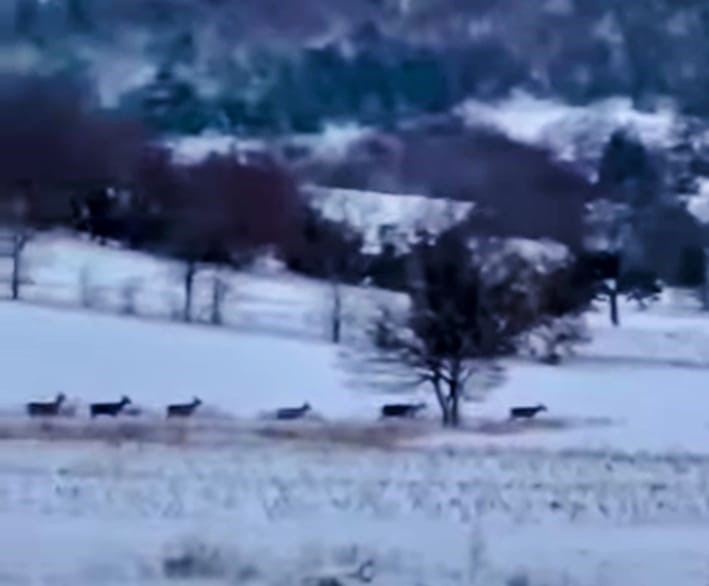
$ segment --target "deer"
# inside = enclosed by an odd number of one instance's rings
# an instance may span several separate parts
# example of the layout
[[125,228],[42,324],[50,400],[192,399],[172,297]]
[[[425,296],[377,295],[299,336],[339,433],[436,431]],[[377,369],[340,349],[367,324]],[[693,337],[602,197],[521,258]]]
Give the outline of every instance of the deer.
[[373,581],[375,574],[375,565],[374,560],[370,559],[360,564],[357,568],[349,571],[338,569],[337,568],[320,570],[316,575],[308,576],[304,579],[304,586],[346,586],[353,583],[360,583],[367,584]]
[[418,403],[416,404],[387,404],[381,407],[381,418],[411,418],[415,417],[417,413],[427,408],[426,403]]
[[132,403],[131,399],[124,395],[119,402],[94,403],[90,405],[90,416],[93,418],[103,415],[115,417],[122,411],[125,406]]
[[311,410],[311,405],[306,401],[302,406],[298,407],[290,407],[277,409],[275,413],[275,418],[279,420],[290,420],[302,418],[305,414]]
[[53,401],[45,402],[29,402],[26,406],[28,415],[31,417],[48,416],[58,416],[62,404],[65,400],[67,396],[60,392]]
[[194,397],[191,403],[179,404],[172,404],[167,406],[166,411],[166,418],[185,417],[183,418],[190,417],[194,412],[202,403],[201,399]]
[[525,406],[515,407],[511,408],[509,412],[509,416],[511,420],[520,419],[531,419],[535,417],[538,413],[547,411],[547,407],[541,403],[536,406]]

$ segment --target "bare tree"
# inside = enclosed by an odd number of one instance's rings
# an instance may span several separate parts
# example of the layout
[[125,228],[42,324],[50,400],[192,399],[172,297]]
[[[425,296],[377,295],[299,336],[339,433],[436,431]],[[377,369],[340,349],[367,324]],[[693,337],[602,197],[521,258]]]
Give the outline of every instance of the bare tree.
[[224,302],[230,290],[229,283],[224,277],[218,269],[216,269],[212,278],[212,285],[210,311],[210,322],[214,325],[222,325],[224,320],[223,315],[223,308]]
[[[362,256],[358,254],[353,254],[344,247],[327,247],[324,259],[330,298],[329,310],[330,340],[335,344],[340,344],[342,337],[342,332],[347,310],[344,284],[348,281],[355,281],[363,271]],[[343,228],[351,232],[349,240],[353,242],[359,241],[364,246],[358,236],[356,225],[362,225],[362,215],[366,215],[366,205],[360,205],[351,199],[356,195],[341,192],[325,195],[331,199],[337,209],[335,216]]]
[[34,231],[27,221],[25,199],[19,195],[15,198],[5,202],[6,208],[1,215],[5,220],[5,228],[4,239],[7,244],[6,253],[11,261],[11,272],[10,279],[11,299],[16,300],[20,299],[21,286],[24,281],[24,265],[23,260],[26,247],[34,235]]
[[469,396],[467,385],[473,375],[481,370],[481,364],[471,359],[470,355],[474,353],[475,348],[469,339],[454,350],[446,351],[434,351],[430,342],[409,329],[399,330],[392,324],[380,320],[377,325],[378,336],[382,339],[387,339],[388,348],[383,350],[379,359],[382,365],[397,363],[411,369],[416,377],[415,383],[429,385],[435,396],[441,411],[443,426],[458,426],[461,420],[460,409],[460,401]]
[[189,323],[192,319],[192,313],[194,284],[199,265],[198,261],[194,257],[190,257],[185,260],[183,270],[184,300],[182,315],[182,320]]
[[138,278],[130,278],[121,285],[120,292],[122,300],[122,304],[121,311],[126,315],[135,315],[137,312],[137,298],[142,286],[142,281]]
[[345,285],[359,282],[364,272],[365,257],[363,253],[364,239],[355,224],[361,218],[354,218],[353,214],[359,211],[359,207],[348,200],[353,194],[340,193],[310,188],[307,193],[308,198],[301,209],[299,233],[286,252],[287,262],[291,269],[319,278],[327,284],[323,291],[322,306],[326,324],[328,339],[336,344],[340,343],[348,313]]
[[481,267],[474,260],[466,244],[451,237],[432,245],[427,243],[419,245],[413,262],[409,314],[404,323],[396,323],[389,313],[384,313],[375,324],[375,343],[379,348],[377,363],[385,365],[401,364],[416,375],[416,384],[427,384],[433,392],[441,411],[443,425],[458,426],[461,420],[460,405],[462,400],[470,396],[469,384],[474,375],[490,371],[493,360],[507,349],[506,332],[495,313],[495,306],[487,300]]
[[[446,231],[435,239],[418,243],[413,250],[408,290],[409,309],[405,318],[396,320],[396,312],[386,311],[377,319],[371,332],[376,354],[368,360],[384,374],[398,365],[417,377],[404,383],[426,384],[436,396],[444,425],[456,426],[461,422],[460,405],[463,400],[474,397],[476,391],[489,388],[499,382],[503,370],[496,365],[497,358],[517,352],[527,333],[554,323],[561,317],[579,315],[588,305],[593,294],[579,276],[573,257],[564,246],[540,242],[532,255],[529,241],[490,239],[469,239],[462,228]],[[554,348],[582,341],[572,330],[557,333],[550,343]]]
[[99,288],[95,283],[92,275],[92,271],[90,265],[83,265],[78,275],[79,297],[81,306],[85,308],[95,308],[100,301],[100,292]]
[[607,200],[599,200],[590,205],[586,221],[591,247],[599,252],[586,256],[588,268],[597,278],[600,282],[598,294],[608,300],[610,321],[615,326],[620,325],[619,301],[620,291],[619,279],[621,274],[621,262],[624,250],[628,251],[632,240],[632,212],[627,205],[615,203]]

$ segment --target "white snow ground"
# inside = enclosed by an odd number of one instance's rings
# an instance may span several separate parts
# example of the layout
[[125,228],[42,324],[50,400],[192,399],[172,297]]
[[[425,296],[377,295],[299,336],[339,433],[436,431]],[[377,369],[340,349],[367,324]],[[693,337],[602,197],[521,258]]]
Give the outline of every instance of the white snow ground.
[[370,557],[376,564],[375,584],[530,585],[704,585],[709,577],[706,554],[707,526],[707,459],[629,458],[617,456],[503,451],[453,452],[360,452],[328,446],[308,448],[253,444],[222,449],[170,449],[153,446],[43,445],[4,443],[0,448],[0,524],[0,582],[18,584],[164,584],[163,561],[189,549],[207,561],[211,580],[187,582],[202,584],[299,584],[305,576],[324,572],[325,565],[342,574]]
[[[359,389],[335,348],[322,341],[323,322],[308,317],[321,312],[328,287],[266,269],[229,277],[236,282],[229,329],[169,323],[165,300],[180,293],[173,267],[142,255],[59,239],[35,243],[30,256],[27,294],[31,301],[76,306],[78,277],[86,264],[102,294],[92,311],[45,307],[32,303],[0,303],[5,344],[0,355],[3,377],[0,410],[0,584],[164,584],[161,561],[179,553],[189,539],[213,571],[193,584],[293,584],[333,563],[343,573],[371,555],[377,562],[374,584],[559,585],[705,585],[709,580],[709,394],[705,391],[709,361],[709,319],[690,304],[669,299],[645,312],[624,306],[621,329],[609,327],[605,313],[588,315],[595,340],[560,368],[513,360],[508,365],[508,379],[482,402],[467,407],[473,429],[443,434],[432,421],[420,421],[421,435],[396,451],[324,443],[277,442],[246,434],[215,445],[190,445],[190,429],[172,446],[146,442],[16,441],[10,425],[26,425],[20,404],[62,390],[79,403],[127,394],[156,415],[166,402],[201,396],[207,404],[203,425],[240,425],[268,409],[309,401],[324,419],[344,425],[372,424],[384,396]],[[511,404],[545,402],[550,412],[533,425],[511,426],[503,421]],[[145,283],[135,309],[154,320],[119,317],[121,284],[135,277]],[[110,428],[114,423],[90,422],[81,408],[69,422],[88,431]],[[365,313],[374,293],[352,289],[355,308]],[[161,426],[157,418],[137,417],[134,425]],[[209,413],[236,416],[234,420],[208,418]],[[46,438],[54,429],[33,423]]]

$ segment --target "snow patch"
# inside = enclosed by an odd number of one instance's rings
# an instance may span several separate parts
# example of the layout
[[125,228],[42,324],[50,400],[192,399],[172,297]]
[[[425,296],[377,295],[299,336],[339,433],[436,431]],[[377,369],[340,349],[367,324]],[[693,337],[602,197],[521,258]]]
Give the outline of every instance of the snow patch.
[[678,120],[677,112],[669,105],[660,106],[654,111],[640,111],[633,106],[631,100],[623,97],[611,98],[586,106],[572,106],[557,100],[536,98],[524,92],[514,92],[510,97],[493,103],[469,100],[460,105],[457,110],[467,123],[473,125],[491,125],[513,138],[527,143],[547,145],[561,158],[567,160],[582,160],[588,157],[598,158],[607,140],[615,130],[626,129],[634,131],[644,143],[658,146],[667,145],[672,139]]

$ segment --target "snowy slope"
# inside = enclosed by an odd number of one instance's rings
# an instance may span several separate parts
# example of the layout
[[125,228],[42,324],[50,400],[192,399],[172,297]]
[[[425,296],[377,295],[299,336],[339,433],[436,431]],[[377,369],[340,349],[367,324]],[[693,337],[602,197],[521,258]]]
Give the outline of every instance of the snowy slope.
[[533,144],[541,144],[549,147],[562,158],[567,160],[582,161],[599,158],[603,147],[613,131],[620,129],[628,130],[638,135],[645,144],[661,146],[669,143],[678,127],[679,117],[671,106],[660,107],[654,111],[638,111],[628,98],[617,98],[600,101],[589,106],[577,107],[553,100],[536,98],[523,92],[518,92],[507,98],[491,104],[470,99],[459,106],[458,111],[467,123],[477,125],[487,125],[497,128],[514,139]]
[[[48,234],[31,241],[23,259],[24,273],[28,283],[22,290],[23,299],[40,303],[74,307],[79,306],[111,313],[128,313],[150,318],[173,319],[181,314],[184,293],[182,283],[184,269],[179,263],[142,253],[114,247],[103,247],[75,237],[59,234]],[[228,288],[223,310],[224,324],[241,330],[320,340],[328,340],[333,301],[332,287],[319,281],[302,277],[285,271],[274,262],[264,261],[246,271],[219,271]],[[371,310],[383,301],[392,299],[392,294],[372,289],[342,287],[345,336],[371,318]],[[200,322],[209,321],[214,270],[208,268],[198,274],[195,287],[194,320]],[[11,268],[8,260],[0,262],[0,279],[8,280]]]
[[332,416],[344,416],[368,411],[366,401],[347,391],[345,377],[336,367],[336,347],[322,343],[306,342],[293,338],[252,334],[238,334],[220,329],[127,319],[118,317],[5,303],[0,306],[0,318],[8,335],[12,332],[12,342],[6,346],[4,353],[2,404],[12,408],[33,396],[53,395],[61,389],[70,396],[86,401],[104,398],[110,400],[126,393],[146,408],[162,408],[165,403],[188,400],[194,395],[200,396],[206,403],[238,415],[254,416],[263,410],[311,400],[317,408]]
[[[368,374],[362,367],[342,358],[335,346],[297,338],[118,317],[5,303],[0,306],[0,317],[10,341],[5,350],[3,404],[6,414],[18,413],[19,404],[33,397],[49,396],[61,390],[80,402],[117,397],[126,393],[147,410],[160,410],[166,402],[182,401],[198,394],[211,408],[233,416],[253,417],[279,406],[310,402],[319,415],[331,421],[375,422],[378,406],[388,398],[367,388]],[[591,321],[596,340],[559,368],[517,361],[507,364],[507,380],[482,402],[467,406],[470,430],[451,436],[437,431],[435,408],[431,410],[432,421],[419,424],[424,445],[435,443],[473,445],[490,444],[662,451],[706,452],[709,441],[709,398],[706,391],[709,338],[709,320],[628,313],[621,329],[605,326],[600,315]],[[550,412],[533,427],[511,427],[505,422],[510,405],[545,403]]]

